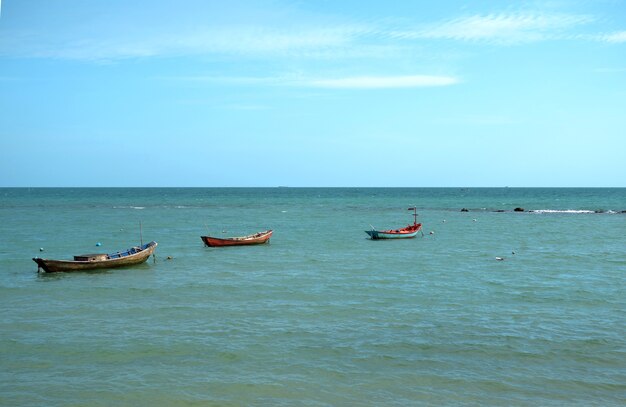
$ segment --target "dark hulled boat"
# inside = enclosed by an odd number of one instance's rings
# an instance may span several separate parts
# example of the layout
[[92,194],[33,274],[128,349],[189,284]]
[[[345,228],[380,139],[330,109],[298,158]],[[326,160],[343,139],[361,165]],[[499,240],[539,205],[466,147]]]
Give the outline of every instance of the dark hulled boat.
[[145,262],[154,251],[158,243],[154,241],[142,245],[133,247],[123,251],[107,254],[89,254],[74,256],[74,260],[60,260],[44,259],[36,257],[32,259],[38,264],[38,269],[42,269],[46,272],[69,272],[124,267],[139,264]]

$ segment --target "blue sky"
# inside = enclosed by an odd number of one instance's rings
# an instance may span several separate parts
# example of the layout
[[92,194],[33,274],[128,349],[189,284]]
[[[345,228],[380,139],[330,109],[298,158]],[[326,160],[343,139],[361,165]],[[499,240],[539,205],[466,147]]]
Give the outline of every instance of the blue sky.
[[408,186],[603,186],[626,187],[626,1],[439,1],[163,1],[3,0],[0,21],[0,186]]

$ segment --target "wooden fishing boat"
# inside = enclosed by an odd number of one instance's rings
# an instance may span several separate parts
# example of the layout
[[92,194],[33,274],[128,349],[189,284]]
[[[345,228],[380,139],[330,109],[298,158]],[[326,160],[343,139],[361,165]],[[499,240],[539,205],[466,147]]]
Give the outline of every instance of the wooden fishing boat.
[[422,225],[421,223],[417,223],[417,214],[416,207],[412,207],[407,210],[414,210],[414,223],[405,227],[397,229],[383,230],[376,230],[373,226],[371,230],[364,231],[371,237],[372,240],[389,239],[398,239],[413,238],[421,231]]
[[273,232],[272,230],[265,230],[267,231],[260,232],[253,234],[245,236],[238,237],[220,238],[208,236],[200,236],[205,245],[211,247],[239,246],[246,245],[256,245],[268,243]]
[[32,259],[38,264],[38,269],[42,269],[46,272],[69,272],[124,267],[139,264],[145,262],[154,251],[158,243],[154,241],[142,245],[133,247],[123,251],[107,254],[88,254],[75,256],[73,261],[44,259],[36,257]]

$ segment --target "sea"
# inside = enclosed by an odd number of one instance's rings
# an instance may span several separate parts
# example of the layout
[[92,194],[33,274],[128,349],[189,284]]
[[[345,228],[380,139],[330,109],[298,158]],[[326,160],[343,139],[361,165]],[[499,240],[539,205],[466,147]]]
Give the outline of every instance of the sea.
[[[0,406],[625,406],[626,399],[626,188],[295,188],[0,188]],[[153,240],[159,242],[155,255],[139,267],[71,273],[39,273],[33,258],[70,259],[77,254],[114,252]],[[245,247],[205,248],[199,236],[238,236],[272,228],[271,244]],[[414,205],[424,232],[413,239],[372,241],[364,230],[401,228],[412,222]]]

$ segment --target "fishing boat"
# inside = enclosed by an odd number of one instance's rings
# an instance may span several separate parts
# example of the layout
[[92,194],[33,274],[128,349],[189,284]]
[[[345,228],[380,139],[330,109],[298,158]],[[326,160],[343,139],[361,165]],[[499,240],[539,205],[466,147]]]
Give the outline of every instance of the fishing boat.
[[421,223],[417,223],[417,211],[416,207],[412,207],[407,210],[414,210],[414,223],[402,228],[397,229],[383,230],[376,230],[373,226],[371,230],[364,231],[370,236],[372,240],[387,239],[398,239],[413,238],[421,231],[422,225]]
[[200,236],[205,245],[211,247],[239,246],[246,245],[256,245],[268,243],[273,232],[272,230],[268,230],[245,236],[237,237],[220,238],[208,236]]
[[158,242],[153,241],[139,246],[135,246],[125,250],[107,254],[87,254],[75,256],[73,261],[69,260],[58,260],[44,259],[36,257],[32,259],[38,264],[38,270],[42,269],[46,272],[70,272],[113,268],[131,266],[145,262],[154,251]]

